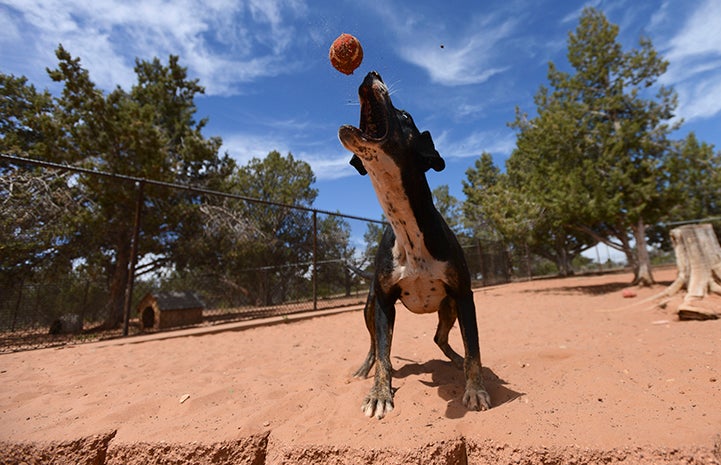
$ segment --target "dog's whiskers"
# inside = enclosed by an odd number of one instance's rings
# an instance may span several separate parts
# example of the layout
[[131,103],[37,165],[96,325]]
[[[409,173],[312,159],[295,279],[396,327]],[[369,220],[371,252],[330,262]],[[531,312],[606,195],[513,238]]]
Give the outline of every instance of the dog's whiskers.
[[391,83],[386,86],[387,87],[389,96],[391,96],[395,94],[400,89],[395,87],[402,81],[400,79]]

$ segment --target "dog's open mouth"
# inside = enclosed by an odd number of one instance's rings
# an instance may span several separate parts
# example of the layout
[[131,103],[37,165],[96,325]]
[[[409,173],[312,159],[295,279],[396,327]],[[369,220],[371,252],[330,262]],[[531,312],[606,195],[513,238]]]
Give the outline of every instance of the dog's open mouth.
[[353,150],[359,141],[353,143],[353,139],[358,138],[365,141],[382,142],[389,134],[389,109],[392,105],[389,98],[388,90],[379,74],[371,71],[365,78],[359,89],[360,108],[360,118],[359,129],[347,124],[340,128],[339,135],[341,140],[348,149]]
[[387,136],[389,128],[388,105],[388,91],[380,76],[377,73],[373,72],[368,74],[365,79],[359,90],[359,95],[361,108],[360,115],[360,123],[359,128],[365,138],[375,140],[382,140]]

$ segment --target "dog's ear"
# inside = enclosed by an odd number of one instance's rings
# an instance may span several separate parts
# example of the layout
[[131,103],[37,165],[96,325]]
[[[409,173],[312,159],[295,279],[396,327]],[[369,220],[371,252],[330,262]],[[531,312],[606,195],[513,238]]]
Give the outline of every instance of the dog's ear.
[[367,171],[364,166],[361,159],[356,155],[354,154],[350,161],[350,164],[362,175],[366,175]]
[[436,171],[442,171],[445,167],[445,162],[441,156],[435,148],[431,135],[429,131],[423,131],[416,141],[415,148],[420,158],[420,160],[425,172],[432,168]]

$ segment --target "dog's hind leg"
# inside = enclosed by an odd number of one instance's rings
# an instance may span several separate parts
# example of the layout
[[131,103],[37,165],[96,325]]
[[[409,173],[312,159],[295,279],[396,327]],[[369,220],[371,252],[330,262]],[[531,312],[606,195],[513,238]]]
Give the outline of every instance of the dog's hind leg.
[[434,338],[434,342],[438,345],[441,350],[451,361],[458,369],[463,369],[464,365],[464,359],[456,352],[451,348],[448,342],[448,335],[456,320],[457,316],[455,305],[455,301],[447,296],[441,303],[438,313],[439,320],[437,329]]
[[363,363],[352,376],[359,378],[366,378],[368,375],[375,362],[376,349],[375,344],[375,299],[374,282],[371,282],[371,284],[364,310],[364,317],[366,326],[370,336],[370,349]]

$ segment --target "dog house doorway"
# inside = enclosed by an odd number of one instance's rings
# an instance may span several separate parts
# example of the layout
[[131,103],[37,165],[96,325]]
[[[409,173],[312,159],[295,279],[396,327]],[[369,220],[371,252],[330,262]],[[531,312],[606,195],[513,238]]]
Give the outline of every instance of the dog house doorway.
[[142,310],[141,317],[141,324],[143,328],[153,328],[155,325],[155,309],[151,306],[147,306]]

